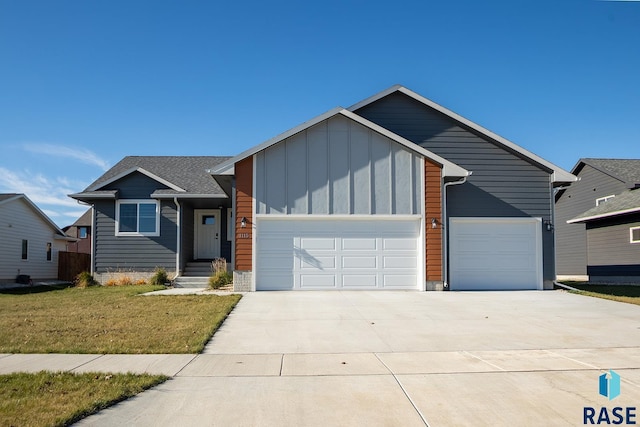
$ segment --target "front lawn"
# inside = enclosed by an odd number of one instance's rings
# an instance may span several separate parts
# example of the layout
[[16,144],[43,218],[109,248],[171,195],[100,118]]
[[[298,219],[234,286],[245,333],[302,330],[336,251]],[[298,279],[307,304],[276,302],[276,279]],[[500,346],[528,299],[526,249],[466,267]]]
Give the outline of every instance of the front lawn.
[[562,282],[570,286],[580,290],[578,291],[569,291],[589,296],[595,297],[633,304],[640,305],[640,286],[628,285],[601,285],[585,284],[581,282]]
[[67,426],[78,420],[163,382],[168,378],[160,375],[107,374],[87,373],[83,374],[41,372],[37,373],[19,373],[0,376],[0,426]]
[[239,300],[239,295],[218,296],[211,295],[157,296],[138,296],[142,293],[162,289],[156,286],[141,285],[137,286],[76,288],[56,289],[37,293],[40,289],[8,291],[0,291],[0,353],[87,353],[110,354],[125,353],[132,354],[155,353],[199,353],[210,338]]

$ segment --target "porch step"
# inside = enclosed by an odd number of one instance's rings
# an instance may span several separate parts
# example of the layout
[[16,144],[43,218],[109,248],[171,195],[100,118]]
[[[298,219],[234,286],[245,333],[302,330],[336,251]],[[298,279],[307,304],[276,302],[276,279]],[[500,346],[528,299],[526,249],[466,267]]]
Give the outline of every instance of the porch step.
[[192,276],[184,277],[186,276],[180,276],[174,280],[174,286],[180,288],[208,288],[208,283],[209,277],[207,276],[202,277]]
[[182,276],[191,277],[195,276],[196,277],[206,277],[210,276],[212,272],[211,267],[211,262],[188,262],[185,267]]

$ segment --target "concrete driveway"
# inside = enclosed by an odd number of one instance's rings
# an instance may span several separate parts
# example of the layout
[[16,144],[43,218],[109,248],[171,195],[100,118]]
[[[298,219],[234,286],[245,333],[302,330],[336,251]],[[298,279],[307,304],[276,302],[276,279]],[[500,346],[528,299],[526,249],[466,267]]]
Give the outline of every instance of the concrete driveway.
[[[188,362],[173,378],[162,385],[82,421],[81,425],[123,425],[326,426],[330,425],[439,426],[470,425],[582,425],[584,407],[595,407],[597,418],[601,407],[640,407],[640,307],[556,291],[534,292],[267,292],[246,294],[203,352]],[[612,401],[598,394],[598,377],[611,368],[622,377],[621,395]]]

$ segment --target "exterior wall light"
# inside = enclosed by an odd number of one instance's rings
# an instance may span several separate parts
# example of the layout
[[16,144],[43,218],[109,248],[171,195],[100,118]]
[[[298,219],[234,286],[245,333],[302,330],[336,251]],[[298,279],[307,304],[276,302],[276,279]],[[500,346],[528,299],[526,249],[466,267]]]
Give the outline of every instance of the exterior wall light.
[[431,221],[431,225],[432,229],[436,229],[438,225],[437,219],[436,218],[432,218]]
[[554,229],[553,223],[549,220],[543,221],[547,231],[553,231]]
[[240,225],[241,225],[241,228],[246,228],[247,223],[247,219],[246,217],[242,217]]

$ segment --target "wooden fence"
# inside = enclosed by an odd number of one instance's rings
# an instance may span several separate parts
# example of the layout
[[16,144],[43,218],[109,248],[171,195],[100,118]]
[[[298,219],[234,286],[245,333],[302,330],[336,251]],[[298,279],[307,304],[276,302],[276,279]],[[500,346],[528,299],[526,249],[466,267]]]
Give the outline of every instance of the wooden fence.
[[71,281],[80,273],[84,271],[90,271],[90,262],[91,258],[90,254],[71,252],[59,252],[58,256],[58,280]]

